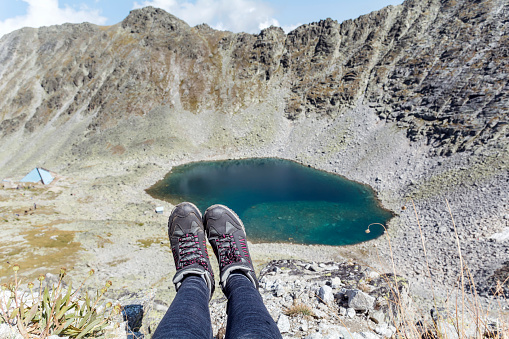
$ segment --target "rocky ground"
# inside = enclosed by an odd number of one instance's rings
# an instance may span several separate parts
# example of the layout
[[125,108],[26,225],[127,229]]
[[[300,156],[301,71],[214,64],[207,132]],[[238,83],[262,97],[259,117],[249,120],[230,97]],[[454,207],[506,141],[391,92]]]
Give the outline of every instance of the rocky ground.
[[[368,312],[356,310],[354,317],[341,288],[369,291],[373,288],[339,277],[343,284],[333,284],[332,277],[339,272],[334,268],[350,263],[363,269],[358,274],[366,274],[365,268],[378,274],[394,272],[408,280],[408,292],[415,307],[416,319],[429,319],[433,295],[444,305],[454,300],[451,296],[461,290],[455,286],[461,266],[452,221],[445,199],[449,202],[460,242],[464,261],[478,283],[478,292],[486,294],[498,277],[504,279],[503,263],[507,260],[508,245],[502,233],[508,225],[507,214],[507,152],[477,156],[458,154],[448,157],[427,157],[425,145],[410,144],[401,131],[369,114],[369,109],[362,107],[334,121],[301,120],[299,128],[290,129],[277,120],[282,133],[278,141],[264,148],[254,142],[246,147],[239,146],[226,157],[217,150],[215,135],[204,141],[211,147],[207,149],[151,147],[151,154],[162,154],[141,160],[138,155],[121,157],[111,149],[110,159],[101,155],[91,160],[72,159],[69,163],[53,165],[58,171],[56,180],[48,186],[26,184],[18,186],[18,177],[6,178],[0,191],[0,203],[3,235],[0,248],[5,257],[1,269],[2,282],[7,280],[13,263],[19,263],[23,275],[34,277],[47,271],[56,273],[62,265],[68,267],[73,280],[80,281],[92,267],[96,272],[89,285],[100,287],[109,278],[113,283],[110,297],[125,305],[141,303],[154,311],[145,317],[144,333],[152,332],[175,294],[171,281],[174,269],[168,246],[166,224],[172,205],[152,198],[143,191],[163,177],[172,166],[189,161],[257,156],[278,156],[299,161],[371,185],[378,193],[383,205],[398,213],[389,225],[387,235],[364,244],[341,247],[289,244],[249,244],[257,271],[263,276],[261,292],[271,313],[288,336],[318,338],[346,331],[380,336],[396,324],[387,319],[387,328],[378,331]],[[211,306],[215,330],[219,331],[225,315],[225,302],[219,291]],[[286,317],[285,312],[294,302],[309,305],[315,316]],[[325,304],[313,296],[324,286],[332,287],[335,301]],[[503,298],[498,305],[488,298],[481,298],[486,310],[507,312],[507,303]],[[298,260],[288,267],[289,261],[273,271],[266,264],[279,260]],[[332,151],[330,138],[338,138],[342,130],[348,141],[336,142]],[[422,247],[423,238],[430,269],[429,274]],[[319,268],[320,273],[306,269],[308,262]],[[291,267],[300,267],[297,275],[289,274]],[[164,206],[164,214],[154,213],[157,206]],[[296,285],[295,279],[302,281],[302,287]],[[295,294],[302,290],[304,297]]]

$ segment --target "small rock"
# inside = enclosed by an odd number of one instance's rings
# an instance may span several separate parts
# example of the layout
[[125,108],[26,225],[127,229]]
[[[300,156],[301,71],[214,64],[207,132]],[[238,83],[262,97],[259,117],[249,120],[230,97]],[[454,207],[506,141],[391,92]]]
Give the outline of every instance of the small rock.
[[278,319],[277,321],[277,325],[281,333],[285,333],[290,331],[290,322],[288,316],[281,314]]
[[386,323],[381,323],[380,325],[376,327],[374,331],[378,334],[383,336],[384,337],[390,337],[396,332],[396,328],[392,326],[390,326]]
[[106,339],[127,339],[127,335],[126,330],[127,326],[127,322],[123,322],[121,323],[113,323],[109,325],[105,328],[104,337]]
[[326,318],[328,317],[326,312],[323,311],[319,309],[315,309],[314,311],[313,309],[313,312],[316,318],[321,319]]
[[310,334],[303,339],[323,339],[323,337],[319,332],[315,332],[315,333]]
[[354,308],[350,308],[346,309],[346,316],[350,318],[354,318],[356,316],[356,312]]
[[328,286],[321,286],[319,290],[318,295],[321,301],[327,304],[333,301],[334,301],[334,296],[332,292],[332,288]]
[[371,270],[366,274],[367,278],[371,279],[375,279],[381,276],[380,275],[378,272]]
[[23,336],[19,333],[15,327],[12,327],[12,328],[8,325],[4,323],[0,324],[0,338],[19,339],[23,339]]
[[59,275],[50,273],[46,273],[45,276],[45,278],[46,284],[51,285],[58,284],[59,280],[60,280]]
[[369,314],[369,319],[373,321],[376,324],[378,324],[384,321],[385,317],[385,315],[383,311],[382,310],[379,310],[375,311],[370,311]]
[[339,314],[342,316],[346,316],[347,314],[347,309],[343,307],[339,307]]
[[337,289],[340,288],[342,283],[341,284],[341,279],[339,277],[335,277],[333,278],[332,278],[331,282],[331,286],[333,289]]
[[286,292],[284,288],[281,284],[277,284],[275,288],[275,295],[278,297],[282,297]]
[[319,268],[318,266],[314,264],[309,264],[311,265],[307,265],[306,268],[307,269],[313,272],[317,272],[321,270]]
[[345,327],[339,326],[339,330],[340,336],[341,337],[344,339],[354,339],[353,334],[350,330]]
[[127,305],[123,307],[122,313],[124,321],[127,321],[129,330],[133,332],[138,332],[142,324],[143,317],[144,313],[143,306],[138,304],[131,305]]
[[375,298],[359,290],[351,289],[352,290],[347,290],[348,304],[349,307],[353,308],[357,311],[367,311],[373,309],[375,301]]
[[154,303],[153,309],[157,311],[165,313],[168,309],[169,307],[165,305],[157,303]]
[[500,233],[496,233],[490,236],[490,239],[492,239],[496,241],[497,242],[502,242],[509,241],[509,227],[505,227]]

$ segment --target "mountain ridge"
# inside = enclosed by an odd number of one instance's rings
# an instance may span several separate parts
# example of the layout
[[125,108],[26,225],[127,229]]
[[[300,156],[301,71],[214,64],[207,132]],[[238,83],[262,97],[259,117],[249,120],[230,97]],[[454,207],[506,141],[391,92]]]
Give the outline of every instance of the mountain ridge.
[[[469,1],[463,2],[430,0],[425,3],[413,0],[340,23],[330,19],[300,26],[286,35],[280,28],[270,27],[255,35],[214,30],[204,25],[192,27],[169,13],[150,7],[133,11],[120,24],[104,27],[87,24],[54,26],[37,29],[22,29],[0,39],[1,76],[2,80],[0,110],[2,118],[0,132],[3,138],[23,128],[28,135],[49,123],[59,126],[75,114],[94,115],[87,127],[88,132],[108,129],[127,116],[144,115],[153,108],[168,105],[170,109],[198,112],[206,110],[235,113],[249,105],[263,101],[278,87],[286,89],[284,115],[288,120],[301,119],[312,113],[332,119],[355,106],[359,99],[376,109],[378,116],[407,130],[407,136],[412,140],[426,139],[435,153],[450,154],[459,151],[479,152],[486,145],[500,149],[500,138],[507,137],[508,49],[507,45],[509,5],[501,1]],[[466,41],[467,37],[478,39],[476,46]],[[27,67],[32,73],[24,76]]]

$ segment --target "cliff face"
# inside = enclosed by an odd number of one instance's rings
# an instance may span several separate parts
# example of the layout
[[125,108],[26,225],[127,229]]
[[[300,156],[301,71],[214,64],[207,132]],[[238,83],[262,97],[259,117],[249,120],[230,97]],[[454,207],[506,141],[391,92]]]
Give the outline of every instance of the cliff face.
[[[87,24],[55,26],[37,29],[23,29],[4,36],[0,41],[0,137],[6,141],[14,135],[28,139],[51,127],[57,133],[75,134],[64,143],[79,144],[82,138],[114,127],[129,117],[142,116],[156,108],[197,113],[233,114],[266,101],[274,95],[283,101],[284,115],[290,121],[306,119],[334,119],[361,102],[375,108],[380,119],[392,122],[407,130],[407,137],[413,141],[425,139],[435,153],[448,155],[457,152],[481,152],[486,148],[507,148],[509,92],[509,3],[504,0],[408,0],[403,4],[340,23],[330,19],[301,26],[286,35],[280,28],[271,27],[255,35],[217,31],[206,25],[192,27],[162,10],[149,7],[134,11],[118,25],[102,27]],[[8,152],[3,150],[3,163],[9,162]]]
[[288,112],[292,117],[303,111],[317,109],[324,114],[335,114],[348,105],[352,105],[361,97],[378,111],[380,118],[398,122],[399,126],[408,127],[408,137],[412,139],[427,138],[441,153],[470,150],[507,134],[509,50],[508,29],[509,3],[501,1],[408,1],[398,8],[386,8],[355,20],[338,24],[330,20],[301,27],[290,33],[286,41],[286,53],[283,57],[283,66],[298,80],[291,86],[295,97],[290,100]]

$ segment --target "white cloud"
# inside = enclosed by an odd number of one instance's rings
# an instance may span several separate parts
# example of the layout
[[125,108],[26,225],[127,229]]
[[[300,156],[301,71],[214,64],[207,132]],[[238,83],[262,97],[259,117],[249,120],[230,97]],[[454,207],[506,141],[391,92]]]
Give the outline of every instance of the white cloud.
[[193,2],[186,0],[146,0],[139,3],[134,2],[134,8],[139,8],[147,6],[151,6],[161,8],[178,17],[185,21],[192,26],[203,23],[206,23],[217,29],[238,32],[242,31],[250,33],[257,33],[262,29],[272,25],[279,26],[278,21],[273,17],[274,9],[267,3],[257,0],[197,0]]
[[302,23],[298,23],[294,25],[286,25],[282,26],[282,28],[285,32],[287,34],[292,31],[298,27],[302,25]]
[[57,0],[21,0],[28,4],[28,8],[26,14],[0,21],[0,37],[8,33],[23,27],[37,27],[68,23],[74,23],[89,22],[101,25],[105,23],[107,18],[100,15],[100,12],[89,8],[85,5],[81,5],[79,11],[67,6],[61,8]]

